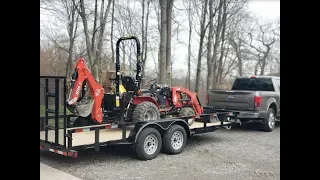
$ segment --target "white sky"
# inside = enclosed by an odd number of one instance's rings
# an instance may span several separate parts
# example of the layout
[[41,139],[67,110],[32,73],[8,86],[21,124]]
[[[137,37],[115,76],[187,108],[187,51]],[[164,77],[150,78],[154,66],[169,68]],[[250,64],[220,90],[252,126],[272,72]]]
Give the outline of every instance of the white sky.
[[[279,18],[280,16],[280,0],[251,0],[248,5],[248,10],[257,15],[261,21],[267,20],[275,20]],[[187,55],[187,46],[185,45],[176,45],[174,51],[175,55],[174,60],[173,72],[173,76],[183,73],[184,74],[186,74],[187,70],[187,65],[186,61]],[[193,54],[198,52],[198,44],[193,43],[192,41],[193,50]],[[155,67],[154,66],[153,61],[149,62],[146,63],[146,67],[151,68]],[[187,42],[188,33],[184,32],[186,38],[180,38],[185,42]],[[193,63],[192,66],[193,71],[195,71],[196,63]],[[191,76],[195,76],[195,72],[191,72]]]
[[278,19],[276,18],[280,17],[280,0],[250,0],[253,2],[250,2],[249,7],[250,10],[254,13],[267,19]]

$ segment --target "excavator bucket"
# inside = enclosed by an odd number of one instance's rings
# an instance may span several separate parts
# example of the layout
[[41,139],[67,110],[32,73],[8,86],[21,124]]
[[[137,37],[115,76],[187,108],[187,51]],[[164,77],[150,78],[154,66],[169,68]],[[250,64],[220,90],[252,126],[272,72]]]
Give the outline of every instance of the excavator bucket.
[[91,114],[93,105],[94,104],[94,100],[92,99],[89,100],[85,98],[84,97],[81,101],[77,102],[76,107],[77,113],[78,111],[79,116],[83,117],[87,117]]

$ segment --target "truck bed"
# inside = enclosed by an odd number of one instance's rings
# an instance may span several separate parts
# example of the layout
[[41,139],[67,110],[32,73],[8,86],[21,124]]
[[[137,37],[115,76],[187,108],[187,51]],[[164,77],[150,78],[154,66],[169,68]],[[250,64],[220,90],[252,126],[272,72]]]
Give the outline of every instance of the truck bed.
[[[86,131],[88,132],[74,133],[72,134],[72,138],[73,138],[72,142],[72,146],[74,147],[83,145],[87,145],[94,144],[95,142],[95,131]],[[122,130],[120,129],[102,129],[104,130],[100,130],[99,142],[101,143],[109,141],[120,140],[122,137]],[[191,130],[195,128],[199,128],[203,127],[203,123],[199,122],[194,122],[190,127]],[[54,130],[50,131],[48,131],[48,140],[53,142],[54,140]],[[63,144],[63,131],[61,128],[59,135],[59,144]],[[215,122],[213,123],[207,123],[207,127],[212,126],[217,126],[221,124],[221,122]],[[45,138],[45,131],[40,131],[40,139],[44,140]],[[127,132],[126,134],[128,139],[128,137],[131,129],[127,127]],[[224,122],[224,124],[231,124],[231,122]]]

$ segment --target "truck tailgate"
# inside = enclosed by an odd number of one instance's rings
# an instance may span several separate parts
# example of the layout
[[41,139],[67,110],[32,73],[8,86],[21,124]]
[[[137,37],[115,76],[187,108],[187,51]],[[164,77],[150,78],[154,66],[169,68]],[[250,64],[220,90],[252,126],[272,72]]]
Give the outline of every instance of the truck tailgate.
[[224,91],[214,90],[209,93],[210,105],[220,109],[241,110],[254,110],[254,100],[255,92],[251,91]]

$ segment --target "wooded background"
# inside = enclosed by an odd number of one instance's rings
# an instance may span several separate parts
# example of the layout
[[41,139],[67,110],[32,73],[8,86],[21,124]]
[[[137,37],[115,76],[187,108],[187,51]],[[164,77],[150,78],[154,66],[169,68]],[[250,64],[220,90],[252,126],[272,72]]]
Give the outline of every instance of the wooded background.
[[[229,89],[235,76],[244,75],[264,75],[272,73],[280,74],[280,19],[273,21],[264,21],[250,12],[247,7],[250,0],[40,0],[40,11],[41,15],[40,28],[40,75],[65,75],[69,77],[73,70],[74,62],[80,57],[84,57],[87,61],[89,68],[100,83],[107,72],[115,69],[115,44],[118,38],[124,36],[137,36],[141,41],[144,82],[157,77],[160,84],[164,84],[184,86],[203,95],[208,89]],[[136,53],[134,41],[125,41],[121,46],[121,56],[122,70],[135,69]],[[187,56],[181,54],[182,50]]]

